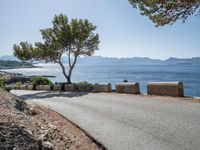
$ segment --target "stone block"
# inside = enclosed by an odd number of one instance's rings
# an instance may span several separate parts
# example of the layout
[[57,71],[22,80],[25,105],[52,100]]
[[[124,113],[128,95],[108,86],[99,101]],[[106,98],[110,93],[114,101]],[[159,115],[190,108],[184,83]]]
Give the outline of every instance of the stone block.
[[22,90],[27,90],[27,85],[21,85],[20,88]]
[[27,90],[33,90],[33,85],[27,85]]
[[155,95],[168,96],[179,97],[183,97],[184,95],[184,86],[182,82],[149,82],[147,85],[147,94],[150,95]]
[[135,82],[137,83],[120,83],[116,84],[116,92],[119,93],[134,94],[140,94],[140,90],[139,83]]
[[43,85],[36,85],[35,88],[35,90],[43,90]]
[[72,91],[70,92],[76,91],[76,87],[75,84],[65,84],[64,87],[64,91]]
[[48,91],[50,91],[52,89],[52,85],[43,85],[43,90]]
[[91,84],[80,84],[76,85],[76,91],[79,92],[89,92],[93,90],[93,85]]
[[96,83],[94,86],[93,92],[112,92],[111,83]]
[[38,90],[44,91],[48,91],[51,90],[51,85],[36,85],[35,89]]
[[53,90],[56,91],[61,91],[61,85],[53,85]]

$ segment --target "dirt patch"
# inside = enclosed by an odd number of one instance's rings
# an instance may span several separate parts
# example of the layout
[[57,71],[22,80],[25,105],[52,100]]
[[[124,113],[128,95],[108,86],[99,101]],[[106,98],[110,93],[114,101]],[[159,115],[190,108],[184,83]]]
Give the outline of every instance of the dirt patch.
[[31,149],[36,150],[34,149],[54,150],[52,149],[61,150],[93,150],[106,149],[98,144],[93,140],[84,132],[68,120],[54,111],[49,108],[41,107],[32,103],[27,104],[9,93],[0,90],[0,149]]

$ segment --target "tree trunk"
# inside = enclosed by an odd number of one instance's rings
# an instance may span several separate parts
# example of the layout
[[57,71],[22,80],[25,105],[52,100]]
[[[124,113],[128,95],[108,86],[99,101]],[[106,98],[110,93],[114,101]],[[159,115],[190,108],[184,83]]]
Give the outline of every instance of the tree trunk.
[[58,62],[62,69],[62,72],[64,76],[67,80],[67,83],[70,84],[71,84],[71,79],[70,78],[66,73],[65,68],[60,59],[59,60]]
[[63,74],[67,80],[67,83],[70,84],[71,84],[71,79],[72,71],[77,61],[77,57],[79,56],[74,56],[74,60],[72,65],[71,62],[70,56],[68,61],[70,62],[69,63],[69,71],[67,76],[65,69],[65,68],[61,61],[61,59],[58,60],[58,62],[62,69]]
[[70,84],[71,84],[71,77],[69,76],[67,76],[67,83]]
[[77,56],[75,56],[73,64],[69,66],[69,71],[68,76],[70,83],[71,81],[71,79],[72,71],[77,61]]

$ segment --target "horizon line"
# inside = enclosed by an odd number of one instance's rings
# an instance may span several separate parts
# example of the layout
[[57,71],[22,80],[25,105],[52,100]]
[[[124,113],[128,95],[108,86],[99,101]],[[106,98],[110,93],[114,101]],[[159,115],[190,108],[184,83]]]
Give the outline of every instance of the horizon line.
[[[84,56],[80,58],[87,57],[95,57],[93,56],[98,57],[108,58],[119,59],[125,59],[140,58],[146,58],[154,60],[164,60],[162,61],[167,60],[171,58],[180,59],[187,59],[200,58],[200,56],[186,57],[175,57],[173,56],[166,58],[161,59],[163,58],[153,58],[146,56],[140,56],[126,57],[121,57],[107,56],[97,55],[93,55],[91,56]],[[0,55],[0,57],[6,57],[7,56],[8,57],[12,57],[17,58],[13,56],[15,55],[11,55],[7,54],[9,55]]]

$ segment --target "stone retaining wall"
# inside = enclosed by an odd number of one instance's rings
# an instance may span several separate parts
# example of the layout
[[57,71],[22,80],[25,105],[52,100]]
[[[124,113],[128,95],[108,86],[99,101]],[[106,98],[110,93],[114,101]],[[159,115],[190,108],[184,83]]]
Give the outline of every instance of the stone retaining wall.
[[[62,91],[81,92],[112,92],[111,83],[97,83],[93,85],[91,84],[66,84],[62,86],[63,85],[38,85],[35,87],[32,85],[21,85],[20,89],[25,90],[43,90],[47,91],[51,90],[58,91]],[[147,94],[150,95],[158,95],[179,97],[183,97],[184,95],[184,90],[183,83],[181,82],[149,82],[147,85]],[[136,94],[140,94],[140,90],[139,83],[135,82],[137,83],[120,83],[116,84],[116,92],[119,93]]]

